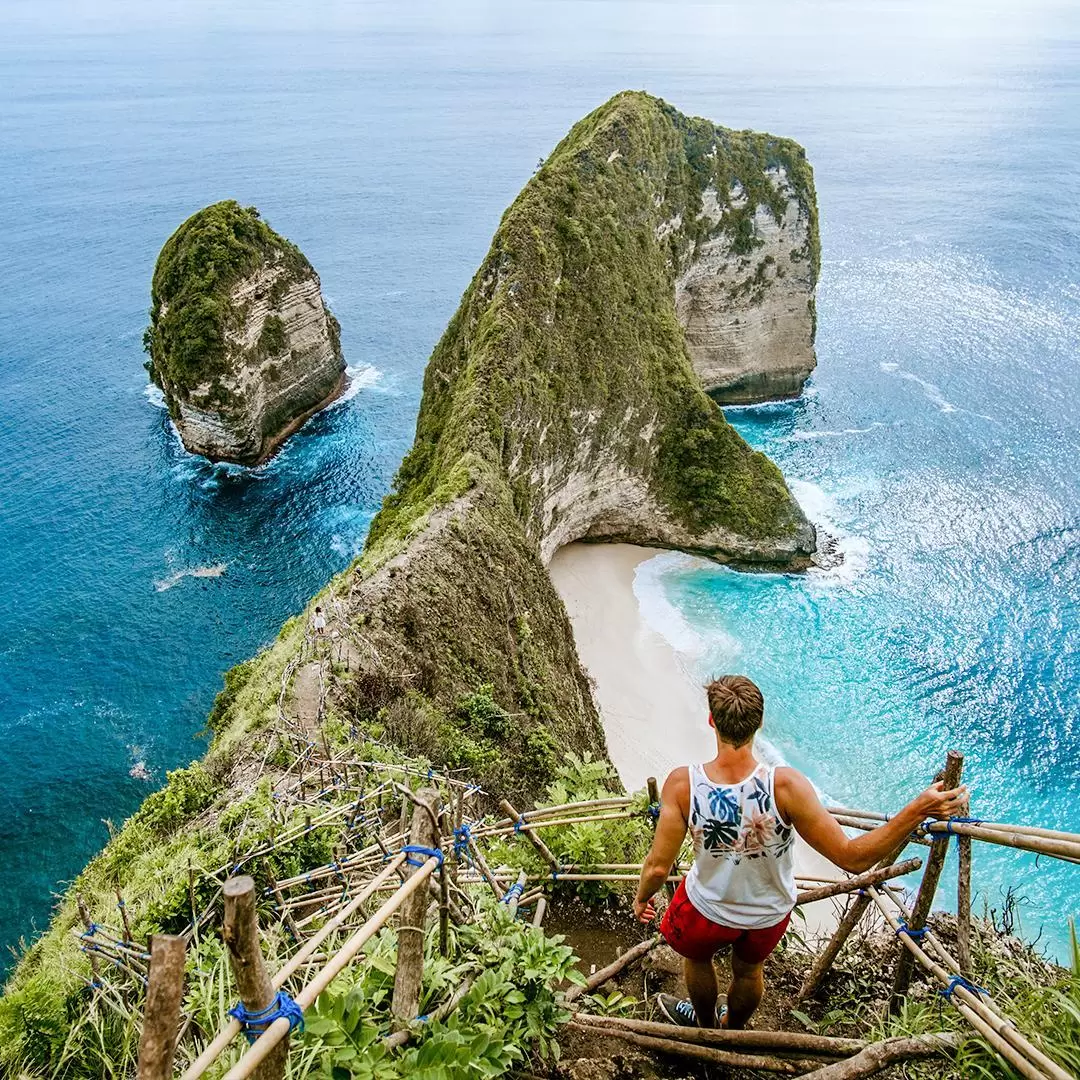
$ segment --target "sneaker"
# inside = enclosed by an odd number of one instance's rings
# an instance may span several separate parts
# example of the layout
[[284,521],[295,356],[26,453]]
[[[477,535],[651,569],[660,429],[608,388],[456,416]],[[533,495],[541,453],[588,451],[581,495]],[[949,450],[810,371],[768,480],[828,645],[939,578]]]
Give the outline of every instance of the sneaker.
[[657,1007],[664,1017],[671,1023],[679,1026],[694,1027],[698,1026],[695,1010],[690,1000],[686,999],[680,1000],[671,995],[664,993],[659,993],[656,998]]

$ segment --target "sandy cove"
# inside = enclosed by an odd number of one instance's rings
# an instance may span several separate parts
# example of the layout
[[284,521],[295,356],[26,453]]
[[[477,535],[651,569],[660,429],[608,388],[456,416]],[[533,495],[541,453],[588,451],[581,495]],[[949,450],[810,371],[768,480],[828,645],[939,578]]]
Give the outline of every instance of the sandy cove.
[[[627,790],[641,789],[650,775],[661,783],[675,766],[709,760],[715,753],[715,742],[707,721],[707,703],[703,688],[689,674],[668,642],[644,620],[633,587],[637,566],[662,552],[656,549],[620,544],[572,544],[560,549],[549,564],[550,576],[570,615],[579,656],[592,678],[611,760]],[[801,908],[806,917],[804,932],[815,936],[836,926],[837,901],[825,900]],[[799,840],[797,844],[797,874],[839,877],[839,870]]]

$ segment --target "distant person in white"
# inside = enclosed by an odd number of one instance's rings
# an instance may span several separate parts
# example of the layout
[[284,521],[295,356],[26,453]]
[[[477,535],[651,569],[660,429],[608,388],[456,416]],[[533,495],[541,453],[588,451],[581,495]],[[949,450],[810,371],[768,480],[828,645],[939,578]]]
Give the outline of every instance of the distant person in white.
[[[851,840],[821,803],[811,783],[794,768],[769,766],[756,760],[752,742],[763,721],[764,700],[759,688],[745,676],[723,676],[708,684],[709,723],[714,729],[718,754],[710,761],[674,769],[664,784],[656,834],[640,878],[633,911],[643,924],[656,917],[651,898],[665,881],[690,828],[695,859],[661,920],[660,933],[683,958],[689,1001],[660,993],[656,1004],[670,1022],[686,1026],[744,1028],[764,993],[763,963],[785,933],[796,898],[793,830],[835,865],[852,873],[865,871],[900,845],[926,817],[946,817],[959,812],[966,796],[966,787],[943,791],[941,782],[931,786],[882,826]],[[717,1012],[718,988],[713,955],[728,944],[732,947],[732,978],[725,1005]]]
[[316,606],[311,622],[312,629],[316,637],[321,637],[325,634],[326,622],[325,615],[321,606]]

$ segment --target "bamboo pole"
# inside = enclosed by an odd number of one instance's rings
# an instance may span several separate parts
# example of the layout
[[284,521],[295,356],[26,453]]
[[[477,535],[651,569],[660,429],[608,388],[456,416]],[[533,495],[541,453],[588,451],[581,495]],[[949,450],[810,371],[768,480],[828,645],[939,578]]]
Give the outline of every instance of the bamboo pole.
[[[85,935],[92,935],[94,925],[87,906],[83,898],[80,894],[77,898],[77,903],[80,916],[85,928]],[[97,960],[92,951],[87,950],[92,976],[91,986],[96,991],[100,986],[100,981]]]
[[532,844],[543,859],[551,866],[554,871],[558,871],[560,867],[559,862],[544,842],[538,837],[530,826],[525,823],[525,818],[519,814],[510,802],[506,799],[501,799],[500,806],[503,810],[515,818],[515,831],[520,830]]
[[568,1004],[583,995],[591,993],[606,982],[620,973],[632,963],[644,956],[659,943],[660,937],[657,933],[628,950],[610,964],[591,975],[583,986],[573,986],[566,992],[565,999]]
[[521,870],[515,883],[517,887],[515,891],[509,893],[508,906],[511,918],[516,919],[522,891],[526,880],[526,872]]
[[[406,1025],[417,1016],[422,986],[424,955],[424,926],[428,904],[427,889],[414,893],[402,907],[397,936],[397,958],[394,987],[391,1003],[391,1014],[400,1026]],[[439,824],[440,796],[436,788],[424,788],[416,794],[410,833],[410,846],[439,850],[440,838]],[[415,876],[416,867],[407,861],[409,877]],[[418,859],[413,859],[415,863],[424,864]]]
[[142,1033],[140,1039],[137,1072],[137,1080],[170,1080],[177,1039],[184,981],[185,955],[185,940],[180,936],[157,934],[151,938],[151,959]]
[[[381,884],[396,872],[397,868],[404,860],[405,855],[398,855],[377,877],[372,880],[358,896],[351,901],[347,907],[325,925],[317,934],[313,935],[279,972],[272,979],[275,991],[282,988],[288,980],[312,957],[323,942],[360,908],[361,904],[375,892]],[[240,1023],[233,1018],[215,1037],[183,1075],[182,1080],[197,1080],[241,1030]]]
[[[223,890],[225,909],[222,935],[228,951],[238,992],[244,1006],[251,1012],[266,1010],[275,1001],[276,993],[265,966],[259,942],[258,919],[255,904],[255,883],[250,876],[242,875],[226,880]],[[289,1042],[285,1039],[280,1041],[273,1051],[252,1075],[258,1080],[281,1080],[284,1076]]]
[[1044,838],[1019,832],[1014,829],[988,828],[983,824],[961,823],[952,823],[941,821],[931,823],[924,828],[936,839],[953,835],[969,837],[993,844],[1030,852],[1071,862],[1080,862],[1080,841]]
[[[954,988],[950,999],[957,1009],[1000,1055],[1031,1080],[1041,1080],[1048,1076],[1055,1080],[1076,1080],[1069,1073],[1035,1046],[1007,1019],[989,1005],[989,996],[971,992],[961,984]],[[906,933],[902,932],[898,921],[875,887],[871,886],[867,891],[914,960],[944,986],[948,986],[953,976],[947,969],[932,959],[922,947]]]
[[875,884],[913,872],[922,866],[922,859],[912,858],[905,861],[887,866],[879,867],[850,878],[811,889],[799,891],[796,898],[796,906],[806,904],[837,895],[853,892],[871,884]]
[[502,891],[473,837],[470,835],[468,839],[468,850],[482,877],[488,884],[497,899],[501,899]]
[[[296,996],[295,1001],[305,1011],[352,960],[369,940],[385,925],[402,904],[428,880],[438,865],[436,858],[429,858],[424,865],[387,900],[364,925],[360,927],[319,973]],[[254,1070],[274,1049],[289,1032],[289,1022],[286,1017],[274,1021],[233,1068],[225,1075],[224,1080],[246,1080],[253,1075]]]
[[541,927],[547,909],[547,900],[544,896],[539,896],[536,901],[536,909],[530,922],[533,927]]
[[[450,998],[439,1007],[429,1018],[429,1022],[434,1023],[441,1022],[457,1007],[471,988],[474,981],[474,976],[467,976],[461,983]],[[386,1037],[383,1041],[385,1046],[389,1049],[395,1049],[407,1043],[413,1037],[413,1030],[409,1028],[404,1028]]]
[[[933,903],[938,883],[948,851],[948,836],[937,840],[931,850],[916,899],[912,906],[909,928],[915,932],[924,928]],[[914,956],[904,949],[898,958],[889,1004],[889,1013],[896,1015],[907,993],[914,967]],[[950,790],[960,786],[964,757],[958,752],[950,749],[947,753],[942,782],[944,790]]]
[[669,1038],[659,1038],[616,1027],[603,1027],[575,1020],[570,1021],[569,1026],[594,1035],[600,1031],[649,1050],[689,1058],[711,1064],[722,1065],[731,1068],[756,1069],[798,1077],[807,1071],[806,1063],[779,1059],[771,1056],[742,1054]]
[[806,1075],[802,1080],[858,1080],[876,1073],[899,1061],[942,1055],[956,1050],[959,1040],[954,1032],[943,1032],[917,1036],[891,1038],[869,1045],[851,1058],[822,1067]]
[[743,1029],[678,1027],[674,1025],[628,1018],[602,1016],[578,1012],[574,1015],[576,1020],[602,1027],[616,1027],[644,1034],[717,1047],[742,1050],[763,1050],[782,1055],[834,1058],[846,1057],[866,1049],[869,1044],[863,1039],[833,1037],[799,1032]]
[[[794,1004],[798,1004],[810,997],[816,990],[831,967],[846,941],[855,927],[860,921],[871,902],[869,894],[862,891],[853,901],[842,917],[834,933],[825,947],[816,957],[809,973],[794,999]],[[879,863],[878,867],[894,864],[908,844],[906,840],[900,844]]]

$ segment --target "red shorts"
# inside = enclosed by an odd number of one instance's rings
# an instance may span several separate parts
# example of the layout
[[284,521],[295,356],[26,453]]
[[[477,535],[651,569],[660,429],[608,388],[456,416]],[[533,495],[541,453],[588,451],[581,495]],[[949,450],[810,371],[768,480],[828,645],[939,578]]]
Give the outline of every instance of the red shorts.
[[709,960],[722,947],[732,944],[734,955],[746,964],[760,964],[772,952],[783,936],[790,920],[790,912],[782,921],[771,927],[752,929],[743,929],[721,925],[707,918],[695,908],[686,892],[684,882],[680,883],[660,922],[660,932],[669,945],[678,953],[690,960],[701,961]]

